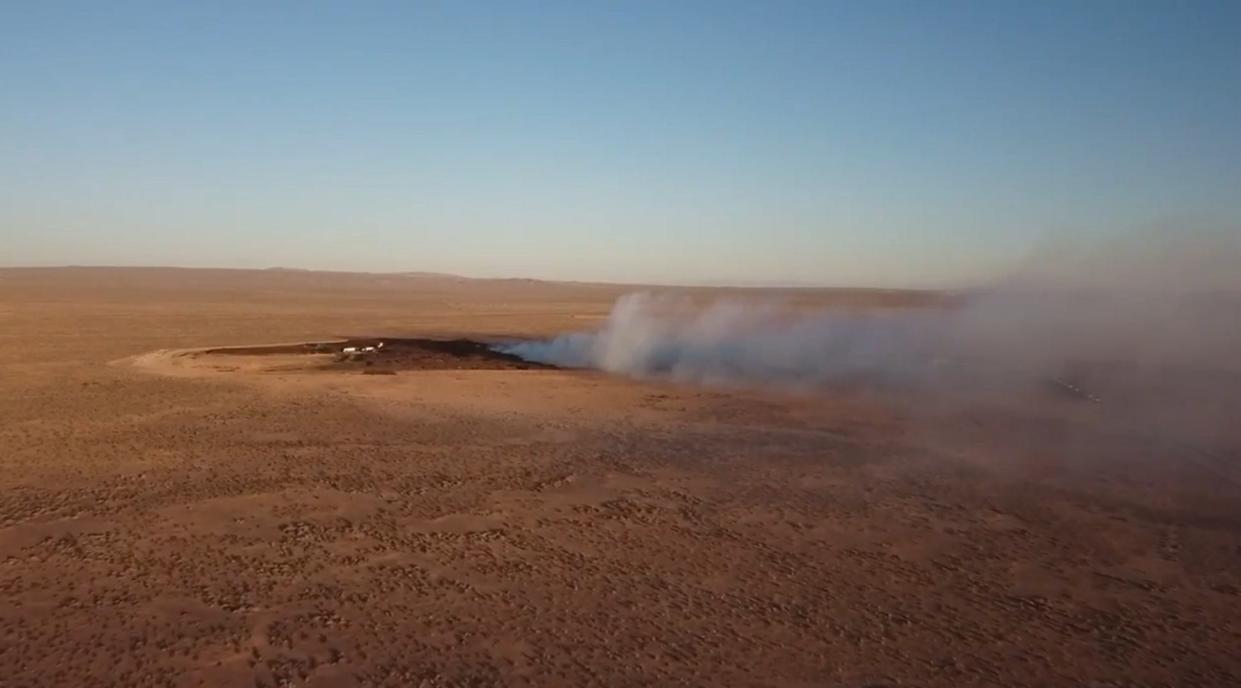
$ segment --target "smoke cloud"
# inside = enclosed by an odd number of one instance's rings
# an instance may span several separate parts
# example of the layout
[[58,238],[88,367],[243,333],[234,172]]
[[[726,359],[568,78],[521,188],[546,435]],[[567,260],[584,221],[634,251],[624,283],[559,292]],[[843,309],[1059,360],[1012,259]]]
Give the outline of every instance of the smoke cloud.
[[679,381],[712,384],[769,385],[808,388],[821,384],[850,380],[901,380],[914,376],[929,362],[935,340],[942,336],[943,314],[913,311],[895,313],[833,311],[801,312],[777,302],[723,300],[701,307],[683,296],[636,293],[620,297],[600,331],[564,335],[547,341],[519,342],[503,346],[504,351],[530,360],[570,367],[586,367],[638,377],[664,377]]
[[535,361],[645,377],[657,376],[686,381],[809,385],[840,380],[911,381],[924,377],[928,367],[961,360],[1003,361],[1007,367],[1052,373],[1057,366],[1094,361],[1153,367],[1175,366],[1236,370],[1241,331],[1241,249],[1233,237],[1199,237],[1102,246],[1090,251],[1046,251],[1014,274],[986,288],[941,299],[930,306],[903,308],[826,308],[808,311],[779,301],[721,300],[704,305],[673,294],[635,293],[620,298],[600,330],[565,335],[549,340],[506,344],[504,351]]
[[711,385],[772,387],[806,392],[838,386],[934,393],[937,398],[975,392],[1024,393],[1053,387],[1082,399],[1120,404],[1132,420],[1212,429],[1231,422],[1241,406],[1241,252],[1235,237],[1196,237],[1192,239],[1152,240],[1078,250],[1045,251],[1018,272],[984,289],[945,297],[929,305],[904,308],[800,308],[781,301],[723,300],[703,304],[675,294],[635,293],[620,298],[599,330],[504,345],[500,349],[525,359],[562,366],[592,368],[623,375]]

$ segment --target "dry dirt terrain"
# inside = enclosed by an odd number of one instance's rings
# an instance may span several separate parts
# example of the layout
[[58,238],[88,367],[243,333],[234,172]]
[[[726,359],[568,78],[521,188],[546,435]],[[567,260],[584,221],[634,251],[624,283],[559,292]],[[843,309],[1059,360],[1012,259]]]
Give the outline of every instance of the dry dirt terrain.
[[[625,288],[609,286],[297,272],[75,268],[0,272],[0,686],[1101,686],[1241,686],[1241,475],[1227,458],[1117,432],[1102,449],[1079,429],[1109,408],[1040,392],[953,409],[854,390],[811,396],[675,386],[489,358],[468,345],[410,345],[373,366],[341,358],[331,347],[390,339],[495,341],[593,328]],[[887,292],[805,291],[783,295],[798,303],[904,308],[921,297]],[[219,350],[278,344],[276,350]]]

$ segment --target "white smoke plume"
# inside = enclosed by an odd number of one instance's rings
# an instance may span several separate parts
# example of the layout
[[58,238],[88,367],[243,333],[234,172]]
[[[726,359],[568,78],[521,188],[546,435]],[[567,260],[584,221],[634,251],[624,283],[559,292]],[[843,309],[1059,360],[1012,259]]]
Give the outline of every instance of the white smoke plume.
[[506,345],[502,350],[529,360],[569,367],[586,367],[638,377],[665,377],[680,381],[713,384],[747,384],[803,387],[853,379],[906,379],[927,364],[942,325],[942,314],[914,311],[884,312],[842,311],[799,312],[780,303],[733,300],[718,301],[702,308],[683,296],[636,293],[620,297],[602,328],[598,332],[569,334],[545,341],[519,342]]
[[935,305],[913,308],[827,308],[808,312],[779,301],[723,300],[703,305],[673,294],[634,293],[620,298],[600,330],[565,335],[549,340],[506,344],[503,350],[536,361],[645,377],[660,376],[687,381],[801,385],[864,377],[878,381],[910,381],[925,374],[929,366],[978,358],[1004,362],[1006,367],[1056,372],[1056,367],[1085,362],[1104,362],[1151,367],[1184,367],[1238,370],[1241,347],[1241,245],[1233,234],[1129,242],[1075,251],[1046,252],[1012,276],[974,292],[940,299]]
[[508,343],[500,349],[529,360],[569,367],[587,367],[624,375],[715,385],[770,387],[803,391],[843,386],[931,393],[939,398],[971,392],[1026,393],[1058,387],[1083,399],[1113,403],[1136,422],[1210,429],[1231,424],[1241,409],[1241,250],[1234,234],[1105,246],[1091,251],[1052,251],[992,287],[910,308],[829,308],[809,311],[786,303],[726,300],[701,305],[684,296],[637,293],[621,297],[600,329],[546,340]]

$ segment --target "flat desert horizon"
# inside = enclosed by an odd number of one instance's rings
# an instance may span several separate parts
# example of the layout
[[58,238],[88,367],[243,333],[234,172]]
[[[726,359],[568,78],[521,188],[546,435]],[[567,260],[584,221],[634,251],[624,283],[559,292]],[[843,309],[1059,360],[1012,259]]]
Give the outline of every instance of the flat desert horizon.
[[[1225,686],[1241,684],[1241,517],[1235,428],[1185,441],[1152,432],[1123,386],[1079,388],[1071,379],[995,389],[955,375],[950,389],[843,379],[812,389],[632,375],[523,359],[502,346],[604,328],[618,300],[639,288],[615,285],[279,270],[34,268],[0,270],[0,686],[665,686]],[[795,312],[918,313],[939,307],[936,294],[886,290],[645,288],[691,301],[777,299]]]

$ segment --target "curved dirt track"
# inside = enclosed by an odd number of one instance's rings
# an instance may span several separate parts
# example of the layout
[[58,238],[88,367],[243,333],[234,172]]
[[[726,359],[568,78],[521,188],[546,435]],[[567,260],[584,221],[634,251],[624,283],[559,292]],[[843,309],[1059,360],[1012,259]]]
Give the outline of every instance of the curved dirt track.
[[[1241,521],[1233,486],[1156,445],[1122,438],[1086,456],[1069,447],[1078,421],[1098,412],[1093,404],[1026,407],[1025,402],[925,414],[862,394],[808,398],[641,383],[584,371],[436,369],[364,376],[359,369],[306,372],[304,353],[199,357],[207,342],[326,342],[333,332],[393,332],[407,337],[536,336],[582,327],[581,318],[605,312],[614,293],[582,286],[390,283],[353,276],[54,271],[0,280],[0,332],[14,333],[0,377],[0,686],[421,686],[545,685],[928,686],[1237,685],[1241,680]],[[1235,478],[1236,465],[1213,467]]]

